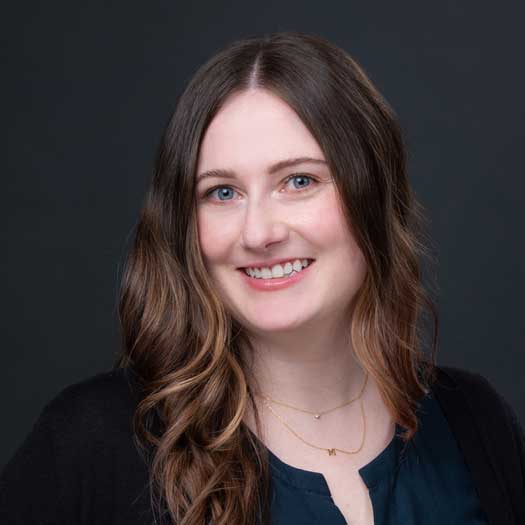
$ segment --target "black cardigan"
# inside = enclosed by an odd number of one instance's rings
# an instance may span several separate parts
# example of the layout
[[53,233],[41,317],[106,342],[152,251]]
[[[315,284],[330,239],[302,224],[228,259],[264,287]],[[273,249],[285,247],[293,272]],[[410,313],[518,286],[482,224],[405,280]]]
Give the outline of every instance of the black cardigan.
[[[152,522],[147,484],[147,468],[135,449],[131,436],[131,418],[140,395],[133,375],[128,369],[120,369],[98,375],[64,389],[44,409],[30,433],[0,475],[0,524],[12,525],[109,524],[144,524]],[[438,377],[432,389],[445,415],[472,474],[482,507],[492,525],[525,525],[525,436],[514,411],[505,399],[481,375],[450,367],[437,367]]]
[[459,445],[466,462],[472,473],[482,507],[486,513],[491,525],[525,525],[525,435],[511,406],[491,385],[483,376],[453,367],[438,367],[438,379],[433,389]]

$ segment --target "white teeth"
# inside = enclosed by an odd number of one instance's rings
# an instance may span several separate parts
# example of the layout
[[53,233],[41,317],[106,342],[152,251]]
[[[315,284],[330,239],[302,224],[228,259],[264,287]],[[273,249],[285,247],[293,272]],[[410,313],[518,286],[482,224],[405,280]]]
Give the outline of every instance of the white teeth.
[[[284,271],[283,266],[282,266],[279,264],[273,266],[271,272],[271,276],[276,278],[285,276],[284,275]],[[263,276],[264,277],[265,277],[264,273]]]
[[261,277],[264,278],[271,278],[272,276],[271,270],[268,268],[262,268],[261,271]]
[[275,265],[270,269],[269,267],[257,268],[245,268],[244,272],[251,277],[256,278],[268,279],[284,277],[285,275],[290,276],[295,270],[296,274],[311,263],[306,259],[301,260],[297,259],[296,260],[287,262],[283,265],[279,264]]

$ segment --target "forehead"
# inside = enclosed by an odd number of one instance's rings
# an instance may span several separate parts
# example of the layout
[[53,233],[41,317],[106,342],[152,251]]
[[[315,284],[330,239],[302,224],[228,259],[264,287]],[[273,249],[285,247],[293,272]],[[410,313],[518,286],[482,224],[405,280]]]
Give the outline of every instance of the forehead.
[[253,89],[232,95],[226,102],[207,128],[200,147],[197,173],[208,170],[225,168],[241,172],[251,170],[265,170],[267,166],[284,158],[310,157],[324,159],[320,146],[294,111],[280,98],[265,90]]

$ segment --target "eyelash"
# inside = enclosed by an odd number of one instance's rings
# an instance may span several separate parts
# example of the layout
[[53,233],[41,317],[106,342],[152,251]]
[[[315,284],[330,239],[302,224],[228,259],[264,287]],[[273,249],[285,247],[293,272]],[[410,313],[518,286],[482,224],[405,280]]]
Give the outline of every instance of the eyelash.
[[[308,179],[315,184],[309,185],[303,189],[296,190],[296,192],[302,192],[310,190],[310,186],[314,186],[319,182],[315,178],[310,175],[305,174],[301,173],[294,173],[285,178],[283,182],[286,184],[291,180],[295,178],[303,177]],[[206,191],[203,195],[203,199],[209,199],[211,193],[218,189],[223,188],[231,188],[231,186],[225,185],[216,185]],[[228,200],[223,201],[218,200],[215,202],[224,203],[228,202]],[[229,199],[230,200],[234,199]]]

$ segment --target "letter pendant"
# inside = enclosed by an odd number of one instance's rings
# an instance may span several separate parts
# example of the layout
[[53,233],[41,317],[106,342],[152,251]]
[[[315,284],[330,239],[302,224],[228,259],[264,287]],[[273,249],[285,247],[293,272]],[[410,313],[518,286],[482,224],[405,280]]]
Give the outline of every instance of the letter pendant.
[[328,455],[330,456],[334,455],[335,457],[336,453],[336,449],[334,448],[330,449],[328,449]]

